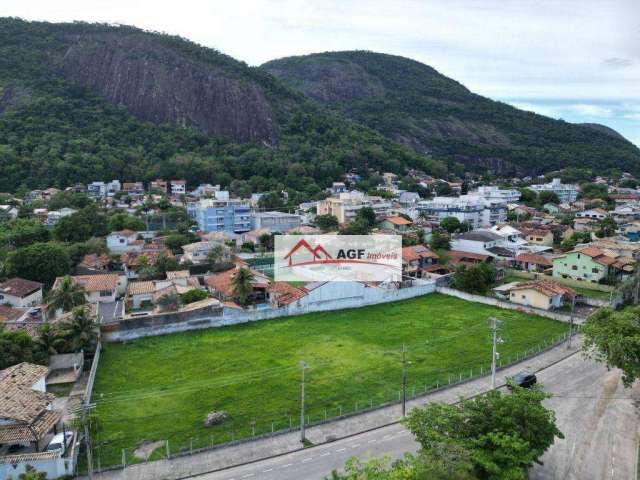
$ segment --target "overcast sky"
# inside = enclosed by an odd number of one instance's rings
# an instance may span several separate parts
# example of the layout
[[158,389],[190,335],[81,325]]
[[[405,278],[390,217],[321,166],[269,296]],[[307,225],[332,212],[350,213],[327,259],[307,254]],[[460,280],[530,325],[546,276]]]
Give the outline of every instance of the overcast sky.
[[177,34],[233,56],[254,66],[274,58],[331,50],[365,49],[406,56],[428,64],[480,94],[549,116],[575,122],[596,122],[611,126],[640,146],[640,0],[329,0],[186,0],[180,1],[144,0],[0,0],[0,16],[18,16],[26,19],[56,21],[82,20],[131,24],[142,28]]

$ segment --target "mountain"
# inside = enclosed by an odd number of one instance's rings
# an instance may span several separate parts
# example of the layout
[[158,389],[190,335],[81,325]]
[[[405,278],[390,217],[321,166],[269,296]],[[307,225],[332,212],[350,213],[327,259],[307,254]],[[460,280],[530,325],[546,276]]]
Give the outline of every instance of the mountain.
[[13,18],[0,18],[0,193],[49,186],[64,187],[75,183],[116,178],[125,181],[183,177],[191,186],[206,182],[221,185],[241,196],[260,191],[288,191],[290,203],[321,197],[323,189],[347,172],[359,172],[364,179],[363,189],[376,183],[374,172],[402,173],[412,167],[437,176],[463,172],[465,165],[486,172],[488,168],[501,173],[536,173],[571,166],[589,167],[599,172],[615,167],[640,174],[638,149],[624,140],[593,129],[555,121],[480,97],[427,66],[404,58],[366,52],[341,52],[278,60],[254,68],[221,53],[178,37],[129,27],[101,24],[28,22]]
[[625,139],[601,128],[572,124],[517,109],[511,106],[475,94],[456,81],[446,77],[427,65],[402,57],[365,51],[346,51],[314,54],[273,60],[261,66],[264,70],[284,81],[287,85],[396,141],[411,147],[417,151],[454,160],[478,171],[492,170],[516,175],[539,173],[571,166],[592,169],[599,172],[612,168],[640,172],[640,150]]
[[600,124],[596,123],[579,123],[578,125],[596,130],[602,133],[604,133],[614,137],[618,139],[626,140],[625,137],[614,129],[605,125]]
[[407,165],[441,174],[447,172],[440,162],[393,142],[375,131],[345,118],[290,88],[263,70],[251,67],[228,56],[177,37],[121,26],[82,23],[55,24],[6,18],[0,21],[0,191],[118,178],[125,181],[163,178],[186,178],[191,185],[204,182],[219,183],[238,194],[283,189],[301,193],[300,198],[313,197],[348,170],[356,169],[366,174],[368,168],[402,173]]

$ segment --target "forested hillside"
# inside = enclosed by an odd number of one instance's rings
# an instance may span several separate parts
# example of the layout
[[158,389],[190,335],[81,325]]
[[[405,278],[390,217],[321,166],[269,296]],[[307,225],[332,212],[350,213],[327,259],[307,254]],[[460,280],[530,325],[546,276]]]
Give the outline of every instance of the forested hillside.
[[346,114],[351,118],[421,152],[425,152],[462,162],[469,167],[483,172],[488,168],[505,173],[518,174],[542,173],[570,166],[591,168],[600,173],[612,168],[640,173],[640,149],[607,128],[577,125],[522,111],[503,103],[494,101],[473,93],[456,81],[446,77],[427,65],[402,57],[363,51],[346,51],[285,58],[268,62],[261,67],[286,82],[291,87]]
[[368,167],[401,173],[407,165],[444,175],[444,165],[402,146],[319,105],[284,86],[271,75],[214,51],[175,37],[141,31],[131,27],[114,27],[106,25],[30,23],[14,19],[1,19],[0,28],[0,191],[13,191],[22,185],[31,188],[48,185],[59,186],[102,179],[147,180],[157,177],[187,179],[191,185],[203,182],[220,183],[240,194],[256,191],[288,189],[311,197],[351,168],[366,173]]

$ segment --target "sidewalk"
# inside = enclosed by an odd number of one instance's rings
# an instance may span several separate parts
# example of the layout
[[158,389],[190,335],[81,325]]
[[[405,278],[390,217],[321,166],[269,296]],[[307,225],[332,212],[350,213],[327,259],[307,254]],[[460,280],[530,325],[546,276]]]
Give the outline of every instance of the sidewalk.
[[[101,480],[144,480],[167,479],[172,480],[222,469],[267,458],[301,449],[298,430],[282,434],[218,448],[191,455],[133,465],[126,468],[95,474],[93,478]],[[307,428],[306,433],[307,438],[316,445],[352,435],[396,422],[401,419],[401,405],[394,405],[355,416]],[[462,397],[467,398],[490,390],[490,376],[486,376],[428,394],[407,402],[407,409],[423,405],[429,402],[443,402],[454,403]],[[574,337],[573,348],[569,351],[565,342],[531,358],[497,372],[497,385],[504,385],[506,378],[525,368],[536,371],[543,369],[576,352],[580,346],[580,338]]]

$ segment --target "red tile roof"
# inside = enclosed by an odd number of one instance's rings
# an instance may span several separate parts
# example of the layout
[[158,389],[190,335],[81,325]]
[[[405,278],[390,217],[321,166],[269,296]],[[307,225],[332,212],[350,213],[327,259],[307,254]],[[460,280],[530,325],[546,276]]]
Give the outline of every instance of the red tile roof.
[[509,290],[518,290],[533,289],[548,297],[552,297],[560,295],[566,295],[573,298],[576,294],[576,292],[570,288],[551,281],[543,280],[520,283]]
[[410,225],[413,223],[412,222],[403,217],[399,216],[391,216],[393,217],[388,217],[384,219],[398,226],[403,225]]
[[553,264],[552,260],[544,256],[530,253],[520,253],[515,259],[515,261],[520,262],[533,264],[547,266],[552,266]]
[[42,288],[43,284],[33,281],[16,277],[0,283],[0,293],[4,293],[13,296],[23,298]]

